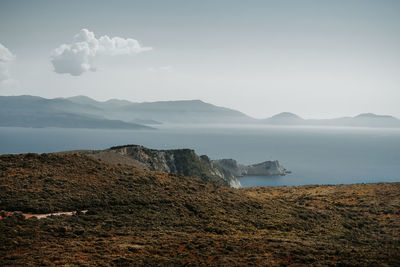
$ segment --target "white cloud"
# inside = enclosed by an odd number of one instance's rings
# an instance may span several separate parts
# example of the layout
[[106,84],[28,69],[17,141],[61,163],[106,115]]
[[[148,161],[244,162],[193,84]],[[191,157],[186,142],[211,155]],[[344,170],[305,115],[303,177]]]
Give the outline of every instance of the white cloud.
[[15,59],[15,55],[14,55],[4,46],[0,43],[0,83],[7,83],[8,80],[10,80],[10,77],[8,69],[8,64]]
[[74,36],[74,42],[70,44],[63,44],[54,50],[51,55],[51,61],[54,67],[55,72],[60,73],[67,73],[77,77],[87,71],[95,71],[96,67],[93,65],[93,61],[96,56],[101,55],[113,56],[118,55],[131,55],[151,50],[151,47],[143,47],[137,40],[129,38],[125,39],[120,37],[110,37],[106,35],[96,38],[94,33],[86,29],[82,29],[79,33]]

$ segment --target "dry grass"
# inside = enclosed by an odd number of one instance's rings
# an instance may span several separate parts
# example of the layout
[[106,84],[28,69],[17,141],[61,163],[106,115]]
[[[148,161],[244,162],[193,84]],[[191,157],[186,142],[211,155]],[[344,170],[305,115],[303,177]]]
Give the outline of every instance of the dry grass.
[[82,155],[43,155],[27,154],[0,156],[0,209],[40,213],[89,209],[86,215],[51,217],[39,220],[32,218],[27,220],[19,215],[0,220],[0,266],[55,265],[83,266],[88,265],[120,266],[133,265],[226,265],[343,265],[400,266],[400,183],[326,186],[314,186],[234,189],[204,182],[199,179],[108,164]]

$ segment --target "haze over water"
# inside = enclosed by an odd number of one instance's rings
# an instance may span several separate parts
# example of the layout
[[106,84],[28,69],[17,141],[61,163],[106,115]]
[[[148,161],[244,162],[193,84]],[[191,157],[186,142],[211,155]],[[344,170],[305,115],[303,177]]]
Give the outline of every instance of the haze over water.
[[400,129],[345,128],[333,127],[298,127],[252,126],[240,127],[232,125],[219,127],[201,126],[163,125],[157,130],[145,130],[141,131],[43,128],[38,129],[26,128],[0,128],[0,153],[20,153],[31,152],[40,153],[79,149],[104,149],[114,145],[137,144],[156,149],[191,148],[195,149],[198,154],[207,154],[211,159],[234,158],[239,162],[246,164],[257,163],[268,160],[279,160],[292,174],[282,177],[245,177],[240,179],[243,186],[274,186],[289,185],[388,182],[400,181]]

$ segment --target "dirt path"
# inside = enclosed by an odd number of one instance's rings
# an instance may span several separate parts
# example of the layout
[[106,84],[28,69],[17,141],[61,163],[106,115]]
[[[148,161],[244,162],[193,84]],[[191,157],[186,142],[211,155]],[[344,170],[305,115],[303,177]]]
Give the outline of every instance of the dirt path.
[[[2,211],[0,214],[0,220],[6,217],[8,217],[16,214],[20,214],[24,216],[26,220],[32,217],[37,217],[35,218],[41,219],[46,218],[50,216],[57,216],[61,215],[72,216],[77,214],[77,212],[75,211],[64,212],[62,211],[51,213],[41,214],[37,214],[23,213],[16,211],[12,212]],[[79,213],[86,214],[87,210],[83,210]]]

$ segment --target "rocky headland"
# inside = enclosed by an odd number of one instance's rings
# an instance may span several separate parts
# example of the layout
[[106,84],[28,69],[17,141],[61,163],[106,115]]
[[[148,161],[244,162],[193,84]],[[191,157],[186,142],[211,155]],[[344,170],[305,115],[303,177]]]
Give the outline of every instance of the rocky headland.
[[239,164],[236,160],[232,159],[223,159],[219,160],[213,160],[214,163],[227,170],[237,177],[250,176],[283,176],[291,172],[287,170],[276,160],[270,161],[266,161],[261,163],[248,165]]
[[187,176],[196,177],[219,184],[236,188],[241,187],[238,177],[249,175],[256,176],[268,176],[285,175],[289,172],[277,161],[266,161],[261,163],[250,165],[239,164],[236,160],[232,159],[210,160],[208,156],[204,155],[198,156],[193,149],[181,149],[161,150],[151,149],[138,145],[126,145],[122,146],[117,146],[104,150],[86,150],[61,152],[61,154],[82,154],[111,163],[132,166],[147,170],[165,172],[175,174],[182,174]]

